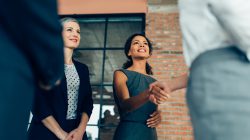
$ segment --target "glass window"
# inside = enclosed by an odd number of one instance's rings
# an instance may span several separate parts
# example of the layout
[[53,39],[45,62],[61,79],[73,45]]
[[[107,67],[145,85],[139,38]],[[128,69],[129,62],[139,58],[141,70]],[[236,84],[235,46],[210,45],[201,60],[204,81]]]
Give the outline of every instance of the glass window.
[[107,45],[108,48],[123,48],[124,44],[126,40],[131,34],[136,33],[141,33],[142,31],[142,18],[138,17],[128,18],[130,17],[119,17],[115,18],[109,18],[108,22]]
[[144,33],[145,29],[145,14],[131,14],[129,15],[124,14],[120,15],[94,15],[90,17],[89,15],[84,16],[84,15],[71,16],[79,20],[81,28],[81,42],[80,47],[76,49],[73,55],[74,59],[87,65],[89,69],[90,74],[90,78],[92,89],[92,95],[94,102],[94,107],[93,112],[88,123],[87,130],[86,129],[89,140],[112,140],[113,134],[116,128],[119,121],[119,116],[117,108],[114,101],[113,94],[113,89],[112,85],[113,77],[113,72],[118,69],[122,68],[123,64],[127,59],[124,53],[123,47],[127,38],[134,33]]
[[104,74],[104,82],[107,83],[112,84],[113,78],[113,74],[115,70],[123,68],[122,67],[123,63],[125,63],[127,59],[124,53],[124,52],[123,48],[122,50],[107,50],[106,53],[105,65]]
[[74,59],[78,61],[87,65],[89,70],[90,76],[91,85],[92,84],[101,84],[102,82],[102,74],[103,56],[103,50],[76,50],[73,55]]
[[81,40],[79,48],[93,48],[104,47],[104,43],[105,27],[105,18],[88,18],[84,19],[79,19],[81,31]]

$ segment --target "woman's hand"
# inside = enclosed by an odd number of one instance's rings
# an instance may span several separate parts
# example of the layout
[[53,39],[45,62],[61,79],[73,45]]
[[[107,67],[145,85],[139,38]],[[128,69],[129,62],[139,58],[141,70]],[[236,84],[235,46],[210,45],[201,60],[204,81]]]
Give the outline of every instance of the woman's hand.
[[68,133],[62,130],[57,134],[57,137],[61,140],[65,140],[68,135]]
[[79,128],[75,128],[77,129],[72,130],[68,135],[65,140],[82,140],[83,138],[83,137],[85,130],[80,130]]
[[158,126],[161,122],[161,111],[157,110],[158,111],[153,112],[153,114],[151,114],[149,120],[148,118],[147,123],[148,127],[149,127],[153,128]]
[[149,100],[154,103],[157,104],[161,104],[165,102],[168,98],[170,98],[169,92],[170,94],[171,92],[171,91],[168,85],[169,84],[163,83],[157,81],[151,84],[150,85],[149,89],[150,93],[150,97]]

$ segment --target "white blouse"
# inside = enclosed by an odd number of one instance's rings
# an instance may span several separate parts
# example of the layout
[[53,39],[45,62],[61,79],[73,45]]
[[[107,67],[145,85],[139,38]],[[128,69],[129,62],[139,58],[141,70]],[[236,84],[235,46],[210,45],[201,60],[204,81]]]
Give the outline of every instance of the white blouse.
[[76,119],[77,114],[76,109],[77,111],[78,95],[78,94],[80,82],[79,76],[76,69],[74,64],[71,65],[65,64],[65,71],[67,87],[67,88],[68,106],[66,119],[70,120],[71,119]]

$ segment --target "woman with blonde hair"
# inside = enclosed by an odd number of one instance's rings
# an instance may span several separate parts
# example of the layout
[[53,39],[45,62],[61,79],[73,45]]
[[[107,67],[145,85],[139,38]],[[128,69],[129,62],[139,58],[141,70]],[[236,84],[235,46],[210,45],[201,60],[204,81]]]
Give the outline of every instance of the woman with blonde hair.
[[64,50],[65,64],[64,71],[65,75],[60,85],[56,87],[51,91],[49,92],[39,89],[37,89],[37,93],[35,95],[35,99],[32,111],[33,116],[28,132],[29,140],[87,140],[86,130],[86,126],[92,112],[93,107],[92,92],[90,84],[88,67],[86,65],[76,61],[72,58],[73,50],[79,46],[80,42],[80,26],[77,20],[72,18],[66,18],[60,19],[63,26],[63,30],[62,34],[64,42]]

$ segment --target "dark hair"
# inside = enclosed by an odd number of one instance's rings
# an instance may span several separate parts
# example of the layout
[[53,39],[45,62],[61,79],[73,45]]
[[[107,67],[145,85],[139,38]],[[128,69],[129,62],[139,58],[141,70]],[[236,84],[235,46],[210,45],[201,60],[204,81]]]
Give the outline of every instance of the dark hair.
[[[147,41],[149,48],[149,52],[151,55],[153,50],[152,45],[150,41],[144,34],[136,33],[132,35],[127,39],[127,40],[124,46],[124,52],[126,56],[129,59],[123,64],[123,68],[126,69],[130,67],[131,65],[132,67],[133,62],[131,56],[128,56],[129,51],[131,47],[131,45],[133,38],[137,36],[141,36],[145,38]],[[153,75],[152,68],[149,64],[150,63],[146,62],[146,73],[150,75]]]

